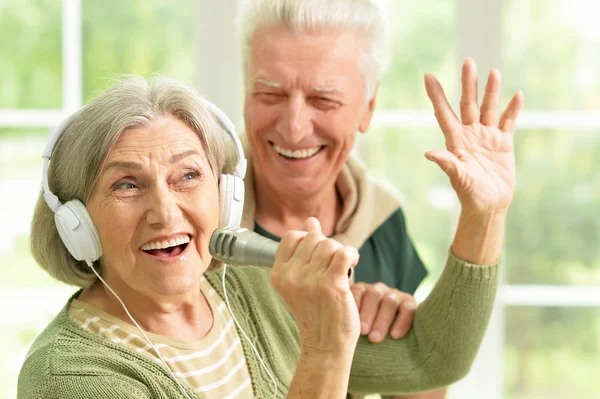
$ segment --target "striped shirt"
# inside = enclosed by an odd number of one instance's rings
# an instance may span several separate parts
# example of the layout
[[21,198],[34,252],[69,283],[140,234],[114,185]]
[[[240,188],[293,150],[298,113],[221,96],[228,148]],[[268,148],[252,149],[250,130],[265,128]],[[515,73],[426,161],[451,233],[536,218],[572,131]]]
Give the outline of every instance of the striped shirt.
[[[145,332],[165,360],[175,375],[186,382],[205,399],[237,398],[242,399],[254,398],[251,382],[241,343],[234,322],[225,303],[203,275],[201,281],[201,289],[206,298],[214,316],[213,326],[207,335],[198,341],[183,341]],[[149,356],[163,364],[136,327],[108,314],[100,309],[75,299],[69,309],[69,317],[82,328],[116,343],[120,343],[139,353]]]

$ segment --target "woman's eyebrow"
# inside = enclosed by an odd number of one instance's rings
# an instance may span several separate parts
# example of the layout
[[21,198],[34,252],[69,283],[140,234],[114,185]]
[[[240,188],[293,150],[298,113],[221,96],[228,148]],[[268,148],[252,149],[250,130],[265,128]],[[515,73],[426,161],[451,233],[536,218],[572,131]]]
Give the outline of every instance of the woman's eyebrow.
[[200,154],[196,149],[191,149],[172,156],[170,160],[170,163],[175,163],[189,156],[193,155],[197,155],[199,156]]
[[126,161],[113,161],[109,163],[104,167],[105,171],[110,169],[113,168],[134,169],[135,169],[139,170],[143,168],[142,165],[136,162]]
[[[112,161],[107,164],[104,168],[104,170],[108,170],[112,168],[134,169],[139,170],[144,168],[140,163],[129,161]],[[170,163],[175,163],[189,156],[196,155],[201,155],[198,151],[194,149],[189,150],[173,155],[170,159]]]

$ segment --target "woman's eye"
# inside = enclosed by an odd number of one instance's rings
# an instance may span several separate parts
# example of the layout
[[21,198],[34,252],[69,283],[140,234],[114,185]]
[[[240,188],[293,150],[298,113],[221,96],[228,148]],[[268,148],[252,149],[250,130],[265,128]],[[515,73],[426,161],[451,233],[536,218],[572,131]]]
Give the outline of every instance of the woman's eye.
[[114,185],[115,190],[116,189],[120,189],[124,190],[133,189],[135,188],[135,185],[133,183],[129,182],[120,182]]
[[183,179],[186,180],[191,180],[196,178],[200,175],[196,172],[190,172],[185,174]]

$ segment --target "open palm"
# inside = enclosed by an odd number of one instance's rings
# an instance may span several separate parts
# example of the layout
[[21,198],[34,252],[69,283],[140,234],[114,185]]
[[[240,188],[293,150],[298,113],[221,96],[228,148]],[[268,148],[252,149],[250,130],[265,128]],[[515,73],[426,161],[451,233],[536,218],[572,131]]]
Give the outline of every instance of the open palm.
[[448,103],[442,87],[436,78],[430,74],[425,75],[425,84],[428,95],[433,105],[438,123],[445,137],[446,150],[431,150],[426,152],[427,159],[437,163],[449,177],[452,185],[458,196],[462,206],[476,212],[486,212],[507,209],[513,199],[515,183],[515,164],[513,138],[516,119],[522,107],[523,97],[520,91],[515,94],[498,121],[498,106],[501,81],[500,73],[493,68],[489,75],[481,108],[479,107],[477,97],[477,74],[475,62],[467,57],[462,67],[462,94],[460,106],[461,120],[459,120]]

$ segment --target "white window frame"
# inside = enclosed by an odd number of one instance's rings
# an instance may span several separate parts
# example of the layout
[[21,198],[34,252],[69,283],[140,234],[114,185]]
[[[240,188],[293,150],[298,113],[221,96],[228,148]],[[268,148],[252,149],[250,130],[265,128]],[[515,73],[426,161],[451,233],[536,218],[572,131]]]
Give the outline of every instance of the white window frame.
[[[450,398],[478,398],[499,399],[503,397],[504,311],[507,306],[519,306],[600,307],[600,288],[585,286],[508,285],[501,283],[491,322],[473,368],[466,378],[451,388]],[[196,1],[198,18],[194,34],[194,59],[197,71],[196,84],[210,98],[229,115],[236,125],[241,129],[242,84],[238,43],[232,23],[239,0],[221,0],[217,8],[212,0]],[[0,128],[11,127],[22,128],[43,127],[50,128],[59,124],[61,120],[82,105],[82,75],[81,0],[62,0],[62,83],[63,103],[61,108],[53,110],[42,109],[36,110],[0,109]],[[474,58],[478,64],[480,82],[486,81],[486,72],[492,67],[501,68],[500,50],[501,46],[501,1],[458,0],[456,15],[460,16],[456,61],[459,66],[467,55]],[[528,111],[520,115],[519,130],[536,129],[562,129],[566,128],[582,130],[600,129],[600,112],[559,111],[545,112]],[[373,122],[374,127],[415,128],[438,128],[431,109],[376,110]],[[64,289],[11,289],[0,289],[0,296],[31,298],[52,298],[54,292],[63,300],[65,293]],[[505,263],[510,262],[510,258],[506,258]],[[202,19],[207,14],[210,18]]]

